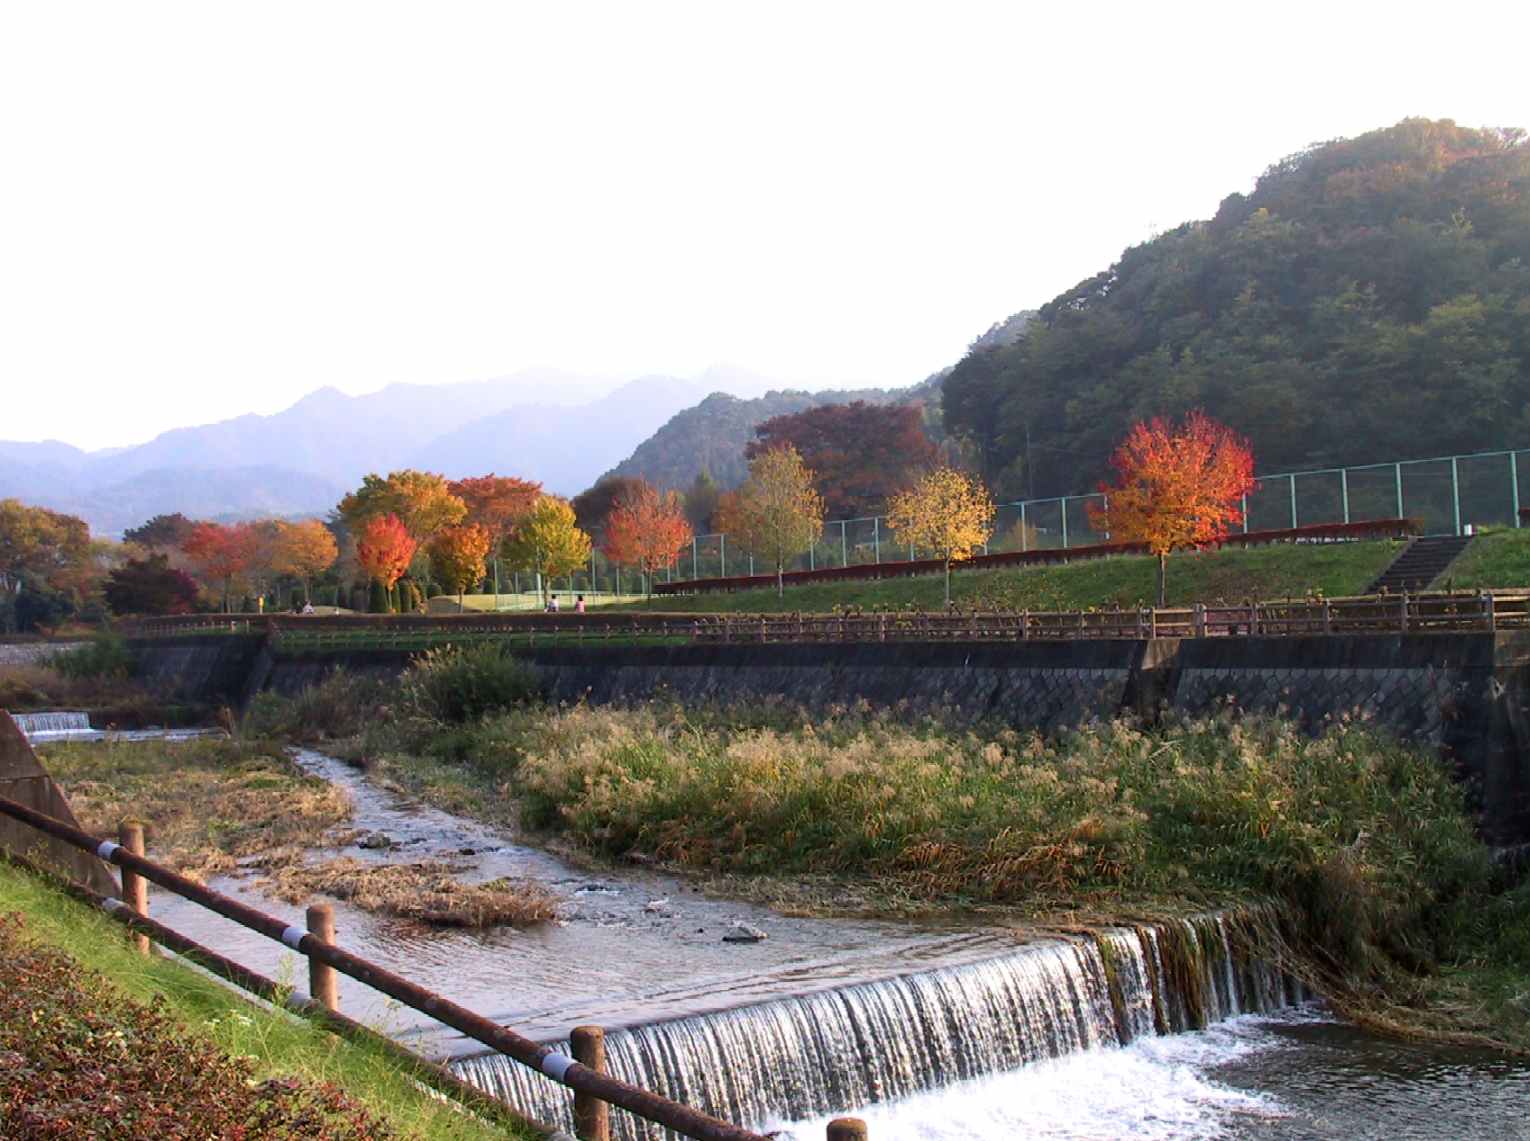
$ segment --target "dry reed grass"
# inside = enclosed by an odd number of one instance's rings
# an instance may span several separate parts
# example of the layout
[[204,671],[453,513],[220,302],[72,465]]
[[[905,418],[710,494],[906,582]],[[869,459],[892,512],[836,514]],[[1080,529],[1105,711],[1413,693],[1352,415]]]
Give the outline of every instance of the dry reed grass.
[[479,884],[465,884],[456,878],[467,866],[444,861],[427,861],[403,864],[374,864],[347,857],[312,865],[285,863],[261,884],[288,903],[304,903],[317,893],[348,901],[367,911],[440,926],[480,928],[504,925],[528,925],[556,918],[556,898],[535,882],[500,879]]

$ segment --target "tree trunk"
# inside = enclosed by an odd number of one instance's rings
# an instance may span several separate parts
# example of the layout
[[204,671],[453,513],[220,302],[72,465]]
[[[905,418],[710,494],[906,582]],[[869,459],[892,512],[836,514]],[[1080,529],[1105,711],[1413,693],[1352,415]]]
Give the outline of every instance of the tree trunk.
[[784,598],[784,566],[782,561],[778,560],[777,569],[778,598]]
[[1166,552],[1158,555],[1156,580],[1157,590],[1157,606],[1162,607],[1166,606]]

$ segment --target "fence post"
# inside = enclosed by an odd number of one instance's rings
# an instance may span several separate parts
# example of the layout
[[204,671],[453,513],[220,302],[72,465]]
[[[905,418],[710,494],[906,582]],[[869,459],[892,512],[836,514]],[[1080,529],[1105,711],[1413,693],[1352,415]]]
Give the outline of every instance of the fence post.
[[1326,634],[1332,634],[1332,628],[1331,605],[1328,599],[1325,598],[1322,603],[1322,612],[1323,632]]
[[1520,514],[1520,499],[1517,468],[1517,453],[1511,451],[1509,455],[1510,465],[1511,497],[1511,508],[1514,527],[1518,529],[1521,525]]
[[[122,885],[123,901],[133,913],[148,917],[148,882],[123,866],[120,870]],[[123,820],[119,826],[119,844],[133,855],[143,857],[145,853],[144,830],[143,824],[136,820]],[[151,955],[150,941],[147,935],[137,934],[133,938],[139,953],[145,956]]]
[[1400,628],[1402,632],[1407,632],[1408,628],[1409,608],[1408,595],[1406,591],[1401,593],[1400,601]]
[[1201,638],[1206,637],[1206,626],[1205,605],[1198,602],[1192,605],[1192,629],[1194,637]]
[[1064,550],[1068,549],[1068,541],[1067,518],[1066,507],[1067,497],[1065,496],[1060,499],[1061,521],[1061,543]]
[[1490,591],[1481,591],[1480,596],[1488,631],[1496,632],[1496,618],[1494,602],[1494,597]]
[[1462,535],[1458,471],[1458,459],[1454,454],[1451,458],[1451,472],[1453,503],[1454,534],[1458,536]]
[[[609,1104],[591,1095],[575,1091],[573,1111],[576,1135],[583,1141],[610,1141]],[[574,1028],[571,1034],[571,1050],[575,1061],[601,1074],[606,1073],[605,1031],[601,1026],[583,1025]]]
[[1346,525],[1350,523],[1350,512],[1347,473],[1347,468],[1340,468],[1341,496],[1343,517],[1343,521]]
[[1019,629],[1019,635],[1021,640],[1026,640],[1029,636],[1029,614],[1028,610],[1023,610],[1021,614]]
[[862,1120],[857,1118],[840,1118],[830,1121],[827,1127],[827,1141],[867,1141],[868,1135],[866,1123]]
[[841,520],[841,527],[842,567],[848,567],[847,523],[847,521]]
[[1394,463],[1394,472],[1397,518],[1404,518],[1404,502],[1401,463]]
[[874,564],[880,565],[880,516],[873,516]]
[[[336,1012],[339,1008],[338,991],[338,977],[333,967],[311,956],[308,960],[309,970],[309,995],[327,1010]],[[333,945],[335,940],[334,914],[332,906],[324,903],[309,905],[306,911],[306,924],[309,934],[319,941]]]

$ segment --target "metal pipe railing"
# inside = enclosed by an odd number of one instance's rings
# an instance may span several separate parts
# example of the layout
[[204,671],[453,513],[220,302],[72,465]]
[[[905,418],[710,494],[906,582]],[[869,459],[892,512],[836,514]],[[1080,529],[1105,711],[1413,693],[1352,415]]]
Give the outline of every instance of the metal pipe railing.
[[551,1048],[527,1038],[405,978],[240,901],[210,889],[144,857],[134,855],[114,841],[104,840],[0,795],[0,812],[128,871],[353,978],[580,1093],[603,1100],[697,1141],[766,1141],[761,1134],[728,1123],[634,1085],[600,1073]]

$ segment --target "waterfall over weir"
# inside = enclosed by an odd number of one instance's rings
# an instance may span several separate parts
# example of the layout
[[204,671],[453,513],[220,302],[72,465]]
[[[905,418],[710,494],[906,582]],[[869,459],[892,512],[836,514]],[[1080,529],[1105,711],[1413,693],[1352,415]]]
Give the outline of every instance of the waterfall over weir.
[[30,738],[43,734],[91,732],[91,728],[88,714],[84,712],[43,712],[41,713],[20,713],[11,715],[19,729]]
[[[1277,918],[1264,911],[1217,915],[1028,943],[998,957],[701,1015],[613,1031],[607,1035],[607,1064],[611,1074],[742,1125],[835,1113],[1094,1047],[1125,1044],[1138,1037],[1196,1029],[1238,1014],[1268,1011],[1300,1000],[1305,994],[1258,938]],[[544,1077],[500,1055],[456,1061],[456,1073],[538,1119],[571,1129],[570,1094]],[[666,1132],[618,1111],[612,1115],[613,1136],[627,1139],[661,1137]]]

